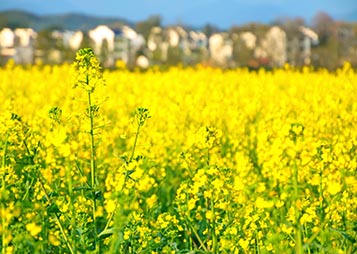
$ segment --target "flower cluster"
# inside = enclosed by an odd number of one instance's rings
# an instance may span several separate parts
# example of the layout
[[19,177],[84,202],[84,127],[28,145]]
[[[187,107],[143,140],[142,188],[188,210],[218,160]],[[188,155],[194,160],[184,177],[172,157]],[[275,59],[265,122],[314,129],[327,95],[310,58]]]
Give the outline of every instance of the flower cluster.
[[[0,249],[2,253],[271,253],[355,253],[357,249],[357,155],[357,85],[357,72],[347,64],[333,73],[323,70],[285,68],[268,71],[262,70],[251,72],[245,69],[223,70],[200,66],[187,68],[175,67],[163,72],[155,68],[142,72],[128,71],[121,64],[117,70],[102,70],[91,48],[78,51],[74,65],[49,66],[45,65],[19,66],[12,63],[0,68],[0,99],[2,103],[0,116]],[[74,76],[76,86],[84,89],[70,89]]]

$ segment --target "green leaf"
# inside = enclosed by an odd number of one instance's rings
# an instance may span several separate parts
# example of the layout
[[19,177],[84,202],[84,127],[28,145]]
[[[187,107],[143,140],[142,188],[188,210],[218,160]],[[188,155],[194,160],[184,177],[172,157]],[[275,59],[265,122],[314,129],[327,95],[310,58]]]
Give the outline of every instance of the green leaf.
[[49,214],[54,213],[59,213],[60,211],[57,205],[55,204],[51,204],[47,207],[47,211]]
[[73,191],[77,191],[86,190],[87,191],[92,189],[86,186],[76,186],[78,187],[74,187],[73,190]]
[[113,234],[116,230],[115,228],[109,228],[107,229],[106,229],[99,233],[98,236],[98,237],[102,238],[100,237],[105,237]]

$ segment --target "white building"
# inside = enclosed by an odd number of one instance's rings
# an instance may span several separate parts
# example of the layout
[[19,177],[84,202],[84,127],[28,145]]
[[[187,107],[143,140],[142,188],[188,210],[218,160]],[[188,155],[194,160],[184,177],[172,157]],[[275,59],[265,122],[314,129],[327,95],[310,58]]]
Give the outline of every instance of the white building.
[[139,34],[133,29],[125,25],[119,28],[114,29],[115,36],[114,51],[114,56],[115,60],[121,60],[125,62],[128,67],[138,66],[143,68],[147,68],[149,60],[148,60],[146,55],[143,55],[144,48],[146,47],[146,43],[144,37],[140,34]]
[[3,28],[0,32],[0,54],[2,58],[2,62],[3,62],[10,58],[14,59],[16,63],[22,64],[33,63],[34,59],[34,42],[37,36],[37,34],[33,29],[29,28],[18,28],[13,31],[8,28]]
[[227,33],[216,33],[212,35],[211,35],[209,39],[209,50],[210,56],[214,63],[223,66],[227,66],[232,58],[233,54],[233,41],[229,38]]
[[88,32],[90,39],[92,40],[94,44],[93,49],[96,55],[101,56],[104,48],[103,47],[104,43],[108,44],[106,49],[108,51],[105,57],[107,59],[102,59],[104,67],[105,66],[110,66],[114,64],[113,51],[114,53],[114,41],[115,35],[114,31],[107,26],[103,25],[100,25],[93,29]]
[[16,53],[16,51],[14,47],[15,45],[15,32],[8,28],[3,28],[0,32],[0,53],[1,57],[7,59],[14,56]]
[[262,43],[262,46],[264,50],[265,50],[270,61],[270,64],[274,66],[282,66],[285,64],[287,57],[286,49],[287,45],[287,37],[285,31],[281,29],[281,28],[277,26],[272,26],[268,31]]

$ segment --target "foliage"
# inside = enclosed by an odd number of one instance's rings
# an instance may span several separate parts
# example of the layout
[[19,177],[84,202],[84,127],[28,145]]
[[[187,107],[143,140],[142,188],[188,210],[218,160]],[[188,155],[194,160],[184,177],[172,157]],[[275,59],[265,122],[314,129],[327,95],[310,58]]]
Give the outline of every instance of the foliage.
[[[39,15],[25,11],[19,10],[10,10],[6,11],[0,11],[0,27],[8,27],[13,29],[18,28],[30,27],[35,30],[47,30],[52,27],[56,26],[58,28],[65,30],[87,30],[92,29],[100,24],[106,25],[110,25],[115,23],[126,24],[130,24],[130,21],[120,18],[102,17],[98,17],[85,14],[75,13],[62,14],[44,15]],[[53,8],[57,8],[54,5]]]

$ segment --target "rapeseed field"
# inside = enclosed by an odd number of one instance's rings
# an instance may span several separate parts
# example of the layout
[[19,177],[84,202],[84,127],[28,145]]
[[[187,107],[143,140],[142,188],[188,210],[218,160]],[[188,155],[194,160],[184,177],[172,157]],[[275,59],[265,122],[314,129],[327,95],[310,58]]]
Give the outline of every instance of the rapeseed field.
[[0,254],[20,253],[234,253],[357,253],[357,72],[347,63],[338,71],[315,70],[309,67],[298,69],[288,66],[270,71],[241,69],[225,70],[202,66],[190,67],[173,67],[164,72],[154,67],[146,71],[129,71],[119,64],[115,70],[102,69],[91,49],[82,49],[77,54],[74,64],[19,66],[11,62],[0,68],[0,150],[1,165]]

